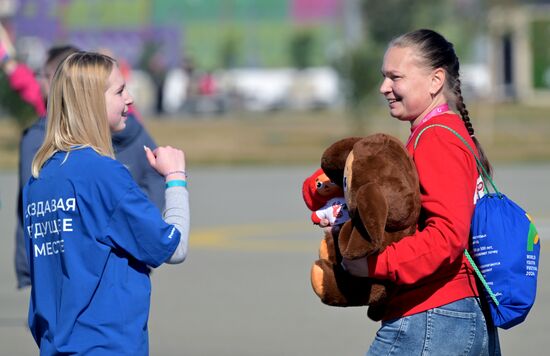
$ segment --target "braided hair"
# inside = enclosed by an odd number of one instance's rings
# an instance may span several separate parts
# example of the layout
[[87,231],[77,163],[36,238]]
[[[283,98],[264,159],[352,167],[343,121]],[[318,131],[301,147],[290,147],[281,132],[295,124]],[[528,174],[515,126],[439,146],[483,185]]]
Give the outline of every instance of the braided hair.
[[492,168],[486,155],[475,135],[474,129],[470,120],[469,113],[464,102],[461,89],[461,82],[459,76],[459,60],[454,50],[453,44],[449,42],[441,35],[433,30],[425,29],[420,29],[400,36],[391,41],[389,47],[414,47],[417,51],[417,55],[423,60],[423,64],[432,69],[441,68],[445,70],[446,74],[446,81],[445,85],[446,97],[453,102],[463,121],[465,126],[479,153],[479,158],[487,173],[492,176]]

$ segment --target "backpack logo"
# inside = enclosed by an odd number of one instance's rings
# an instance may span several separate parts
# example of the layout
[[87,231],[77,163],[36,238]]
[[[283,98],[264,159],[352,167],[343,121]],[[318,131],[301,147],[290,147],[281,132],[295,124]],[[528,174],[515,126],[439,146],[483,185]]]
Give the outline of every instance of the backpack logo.
[[534,251],[534,245],[538,244],[539,242],[539,237],[538,232],[534,224],[533,223],[532,218],[526,212],[526,215],[530,222],[527,245],[527,251],[530,252]]

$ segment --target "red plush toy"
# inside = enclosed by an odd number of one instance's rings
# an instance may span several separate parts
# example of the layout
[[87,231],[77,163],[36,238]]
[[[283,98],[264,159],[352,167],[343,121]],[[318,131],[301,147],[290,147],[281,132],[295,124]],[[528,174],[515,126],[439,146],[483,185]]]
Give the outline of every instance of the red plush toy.
[[322,227],[337,225],[341,224],[348,220],[349,216],[345,202],[344,194],[341,188],[330,180],[320,167],[311,176],[307,177],[303,183],[302,190],[303,198],[308,208],[312,211],[311,218],[312,222]]

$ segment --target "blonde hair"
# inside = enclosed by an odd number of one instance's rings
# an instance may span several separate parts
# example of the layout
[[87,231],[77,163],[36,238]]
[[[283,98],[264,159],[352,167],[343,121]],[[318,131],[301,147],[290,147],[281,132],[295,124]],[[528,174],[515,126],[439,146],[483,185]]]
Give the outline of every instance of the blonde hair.
[[47,127],[44,141],[34,158],[32,164],[32,175],[37,178],[44,163],[58,151],[68,152],[72,150],[87,147],[94,149],[97,153],[114,158],[105,99],[105,92],[108,86],[108,79],[113,69],[117,65],[115,60],[110,57],[101,54],[88,52],[78,52],[70,55],[59,65],[53,78],[47,106]]

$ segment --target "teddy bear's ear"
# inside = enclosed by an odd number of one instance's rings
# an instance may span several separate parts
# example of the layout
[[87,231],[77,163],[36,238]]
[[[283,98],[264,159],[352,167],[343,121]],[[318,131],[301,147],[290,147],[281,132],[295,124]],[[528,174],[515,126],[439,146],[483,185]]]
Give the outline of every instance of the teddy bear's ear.
[[340,235],[341,252],[344,257],[352,259],[361,257],[378,252],[384,247],[385,227],[388,210],[388,205],[384,195],[377,183],[371,183],[360,187],[357,192],[357,211],[362,225],[356,225],[346,242],[343,236],[344,228]]
[[329,178],[333,182],[342,188],[343,186],[343,174],[346,161],[349,153],[353,148],[354,144],[362,137],[348,137],[334,143],[325,150],[321,159],[321,167],[325,173]]

